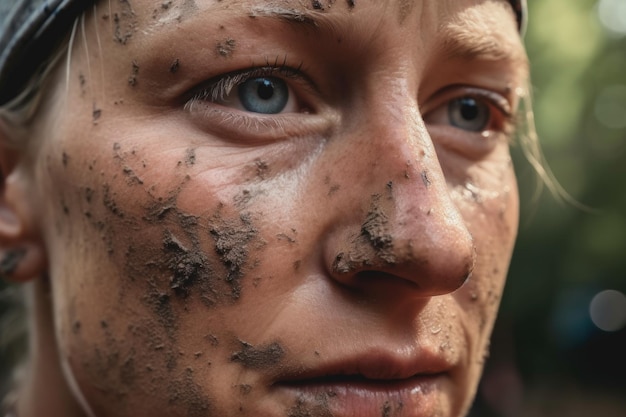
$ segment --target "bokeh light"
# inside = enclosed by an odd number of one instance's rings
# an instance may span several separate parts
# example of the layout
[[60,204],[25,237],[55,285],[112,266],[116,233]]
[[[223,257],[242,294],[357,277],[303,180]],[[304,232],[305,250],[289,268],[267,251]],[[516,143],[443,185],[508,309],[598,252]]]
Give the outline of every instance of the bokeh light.
[[600,329],[609,332],[615,332],[621,330],[626,324],[626,296],[621,292],[614,290],[604,290],[595,295],[592,300],[589,307],[589,312],[592,322]]
[[603,26],[611,33],[618,36],[626,36],[626,1],[622,0],[600,0],[598,4],[598,17]]
[[[626,128],[626,85],[611,85],[604,88],[600,93],[596,99],[594,109],[596,119],[607,128],[616,129]],[[623,2],[626,6],[626,1]]]

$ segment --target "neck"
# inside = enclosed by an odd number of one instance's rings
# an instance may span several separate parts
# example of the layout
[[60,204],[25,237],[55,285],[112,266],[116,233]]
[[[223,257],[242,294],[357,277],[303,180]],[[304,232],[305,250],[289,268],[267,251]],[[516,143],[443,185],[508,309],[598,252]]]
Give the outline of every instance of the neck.
[[29,358],[24,379],[18,391],[18,397],[15,410],[15,417],[81,417],[85,416],[71,392],[61,367],[59,354],[55,336],[51,295],[47,279],[38,279],[27,288],[27,301],[30,313],[29,332]]

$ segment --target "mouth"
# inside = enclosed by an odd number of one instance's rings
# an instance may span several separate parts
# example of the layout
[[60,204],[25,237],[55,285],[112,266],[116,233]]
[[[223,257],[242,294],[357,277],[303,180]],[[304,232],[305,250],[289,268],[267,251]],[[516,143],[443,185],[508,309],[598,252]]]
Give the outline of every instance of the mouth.
[[274,388],[280,391],[292,405],[292,415],[331,415],[335,417],[346,416],[404,416],[423,417],[436,415],[447,402],[446,398],[451,392],[451,365],[434,356],[427,358],[422,357],[417,360],[405,360],[378,354],[380,355],[366,355],[356,358],[326,364],[312,369],[302,370],[297,374],[287,376],[274,384]]

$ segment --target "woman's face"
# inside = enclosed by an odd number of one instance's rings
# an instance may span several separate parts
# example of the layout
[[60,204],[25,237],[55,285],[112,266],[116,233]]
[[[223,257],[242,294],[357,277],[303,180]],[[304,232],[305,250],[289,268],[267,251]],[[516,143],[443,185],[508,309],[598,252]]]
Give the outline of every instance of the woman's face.
[[78,23],[68,64],[62,63],[33,134],[35,209],[47,251],[57,340],[73,392],[95,416],[462,416],[469,407],[478,382],[516,234],[518,214],[516,185],[508,148],[517,95],[526,78],[524,54],[510,6],[505,0],[327,0],[313,1],[210,0],[134,1],[101,2]]

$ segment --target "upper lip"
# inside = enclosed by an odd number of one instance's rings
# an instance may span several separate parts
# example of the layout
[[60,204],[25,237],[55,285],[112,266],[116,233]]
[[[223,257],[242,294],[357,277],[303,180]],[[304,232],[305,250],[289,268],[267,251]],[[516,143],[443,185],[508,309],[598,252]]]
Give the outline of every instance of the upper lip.
[[419,376],[433,376],[450,372],[454,365],[442,357],[427,349],[421,349],[417,352],[413,349],[407,349],[405,354],[383,349],[371,348],[364,352],[343,357],[339,357],[329,360],[324,360],[310,367],[302,367],[296,370],[286,372],[279,379],[279,384],[326,383],[338,383],[352,381],[366,381],[389,382],[403,380]]

